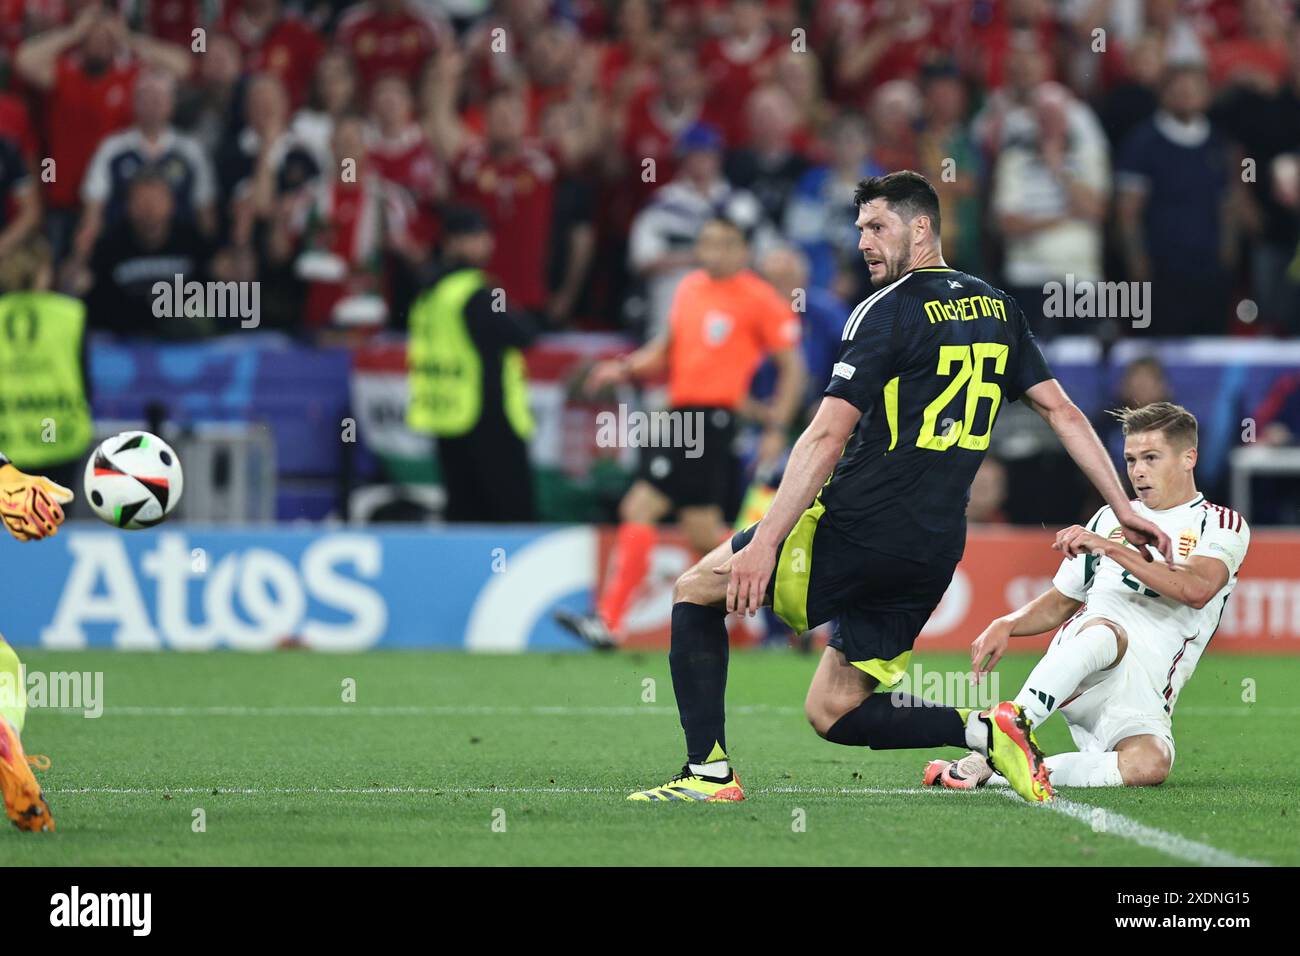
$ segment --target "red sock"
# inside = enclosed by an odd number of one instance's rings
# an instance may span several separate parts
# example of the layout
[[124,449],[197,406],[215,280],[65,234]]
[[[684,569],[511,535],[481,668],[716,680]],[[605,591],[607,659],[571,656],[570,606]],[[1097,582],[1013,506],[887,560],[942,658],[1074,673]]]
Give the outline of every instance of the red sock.
[[644,577],[649,567],[650,557],[658,533],[653,525],[630,523],[620,524],[617,533],[611,571],[603,589],[597,608],[599,614],[611,631],[617,632],[621,624],[632,594]]

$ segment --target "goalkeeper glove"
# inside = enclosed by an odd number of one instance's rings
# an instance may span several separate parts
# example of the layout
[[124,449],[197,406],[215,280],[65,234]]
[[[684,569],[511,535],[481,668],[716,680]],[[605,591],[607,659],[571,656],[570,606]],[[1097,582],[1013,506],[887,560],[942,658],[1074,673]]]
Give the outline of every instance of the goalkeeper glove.
[[65,517],[61,505],[69,503],[75,498],[70,490],[44,477],[27,475],[8,462],[0,465],[0,518],[10,533],[20,541],[39,540],[55,534]]

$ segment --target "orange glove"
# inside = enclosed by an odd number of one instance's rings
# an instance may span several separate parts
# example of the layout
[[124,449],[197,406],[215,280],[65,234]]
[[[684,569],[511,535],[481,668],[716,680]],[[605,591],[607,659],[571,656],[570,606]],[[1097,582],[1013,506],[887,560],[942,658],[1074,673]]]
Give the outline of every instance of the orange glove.
[[26,475],[11,464],[2,464],[0,468],[0,518],[9,532],[20,541],[39,540],[55,534],[65,517],[61,505],[69,503],[75,498],[72,491],[44,477]]

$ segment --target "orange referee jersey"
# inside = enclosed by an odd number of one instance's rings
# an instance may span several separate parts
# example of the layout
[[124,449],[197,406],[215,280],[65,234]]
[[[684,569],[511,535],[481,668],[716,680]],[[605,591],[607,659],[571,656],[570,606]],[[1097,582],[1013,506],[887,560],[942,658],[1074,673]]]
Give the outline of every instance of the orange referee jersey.
[[728,278],[715,281],[705,270],[694,270],[683,278],[675,293],[669,316],[669,400],[671,407],[710,406],[736,409],[748,395],[753,375],[768,354],[798,344],[801,326],[789,303],[765,281],[753,272],[746,269]]

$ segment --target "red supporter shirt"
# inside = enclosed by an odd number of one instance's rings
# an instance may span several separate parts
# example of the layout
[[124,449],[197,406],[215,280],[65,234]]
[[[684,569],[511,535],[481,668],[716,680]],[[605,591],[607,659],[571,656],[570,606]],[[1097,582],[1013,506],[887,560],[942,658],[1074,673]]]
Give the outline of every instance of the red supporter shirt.
[[419,125],[413,123],[406,132],[393,139],[378,139],[370,144],[368,161],[372,169],[385,180],[406,190],[417,211],[410,232],[417,240],[428,246],[436,239],[436,205],[445,190],[445,171]]
[[547,296],[545,274],[551,229],[555,164],[548,154],[537,146],[525,145],[511,157],[492,157],[483,145],[474,145],[461,155],[453,166],[454,188],[458,201],[477,206],[487,217],[496,239],[495,249],[487,270],[501,282],[511,307],[538,309],[544,306]]
[[759,42],[748,41],[742,46],[730,39],[722,38],[708,41],[701,50],[700,61],[708,81],[707,97],[711,108],[718,113],[718,123],[728,146],[743,145],[748,139],[746,103],[750,95],[769,71],[772,61],[787,48],[785,41],[774,34]]
[[378,11],[369,3],[360,3],[348,9],[341,18],[335,37],[337,44],[350,52],[355,62],[363,89],[367,90],[384,73],[397,73],[413,84],[439,46],[440,28],[430,19],[408,10],[389,16]]
[[142,32],[159,39],[190,49],[193,42],[192,30],[207,26],[210,18],[208,11],[210,4],[204,0],[150,0],[145,9]]
[[46,98],[45,115],[47,119],[46,141],[55,164],[55,178],[47,185],[46,200],[51,207],[65,209],[75,207],[78,203],[81,182],[94,151],[105,136],[130,125],[133,117],[133,89],[139,67],[136,61],[119,61],[97,76],[89,76],[81,66],[79,58],[75,52],[60,57],[56,65],[55,81]]
[[244,73],[267,72],[276,75],[284,85],[293,108],[297,109],[305,102],[310,91],[317,62],[325,48],[323,40],[307,23],[295,17],[284,16],[259,36],[239,11],[231,8],[224,18],[223,27],[233,35],[244,55]]

